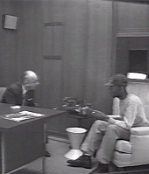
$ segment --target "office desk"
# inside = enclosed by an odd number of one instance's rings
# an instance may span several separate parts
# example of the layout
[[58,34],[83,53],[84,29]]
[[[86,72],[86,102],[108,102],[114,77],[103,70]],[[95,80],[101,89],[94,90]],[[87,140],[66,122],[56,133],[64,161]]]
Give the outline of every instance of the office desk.
[[[15,171],[20,169],[27,164],[41,157],[43,158],[42,162],[43,166],[43,170],[42,172],[44,173],[45,160],[44,155],[45,157],[45,143],[44,126],[45,122],[47,122],[51,117],[59,115],[65,112],[62,111],[32,107],[22,106],[21,109],[22,111],[25,110],[37,113],[41,113],[45,116],[30,119],[19,122],[12,121],[10,120],[4,119],[0,117],[0,158],[1,156],[0,163],[0,173],[2,174],[11,173]],[[12,113],[12,111],[9,104],[1,104],[0,102],[0,115],[8,114]]]

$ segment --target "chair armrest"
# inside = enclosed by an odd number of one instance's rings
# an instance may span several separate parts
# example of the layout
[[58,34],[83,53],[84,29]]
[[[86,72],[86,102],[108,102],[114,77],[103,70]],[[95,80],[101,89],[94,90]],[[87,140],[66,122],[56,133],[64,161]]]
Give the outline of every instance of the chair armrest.
[[137,136],[144,135],[149,135],[149,127],[134,127],[136,128],[132,128],[130,129],[131,135],[139,135]]

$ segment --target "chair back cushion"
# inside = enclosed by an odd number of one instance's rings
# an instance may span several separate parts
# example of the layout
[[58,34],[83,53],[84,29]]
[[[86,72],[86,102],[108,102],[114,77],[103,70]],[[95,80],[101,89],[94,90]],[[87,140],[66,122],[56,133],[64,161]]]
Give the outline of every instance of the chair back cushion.
[[0,87],[0,102],[1,100],[3,95],[6,89],[6,87]]

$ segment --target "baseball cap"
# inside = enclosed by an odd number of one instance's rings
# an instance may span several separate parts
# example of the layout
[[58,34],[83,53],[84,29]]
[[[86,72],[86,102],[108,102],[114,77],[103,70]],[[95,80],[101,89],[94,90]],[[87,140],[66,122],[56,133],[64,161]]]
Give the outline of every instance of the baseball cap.
[[108,83],[104,84],[108,86],[114,86],[112,85],[119,86],[127,86],[128,80],[128,79],[125,75],[121,74],[117,74],[115,75],[109,79]]

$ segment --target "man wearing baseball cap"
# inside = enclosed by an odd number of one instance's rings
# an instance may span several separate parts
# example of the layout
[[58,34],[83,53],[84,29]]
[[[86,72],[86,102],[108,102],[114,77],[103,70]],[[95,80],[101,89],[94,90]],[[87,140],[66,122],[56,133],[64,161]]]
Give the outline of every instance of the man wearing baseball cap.
[[75,160],[68,160],[67,162],[70,166],[77,167],[82,167],[90,169],[92,167],[91,158],[95,153],[96,151],[96,157],[99,163],[95,169],[88,174],[95,174],[104,172],[108,172],[108,165],[112,160],[113,153],[115,148],[115,144],[118,139],[120,139],[129,140],[130,134],[130,127],[148,126],[149,124],[147,119],[146,118],[142,102],[141,101],[137,96],[132,94],[128,94],[126,89],[128,82],[128,80],[125,75],[121,74],[117,74],[110,78],[109,82],[104,85],[109,86],[109,90],[113,98],[117,96],[120,100],[120,106],[119,104],[120,112],[120,120],[117,120],[108,116],[103,113],[99,111],[96,111],[92,113],[97,117],[97,121],[94,122],[87,136],[81,146],[81,149],[83,153],[84,154],[77,159]]

